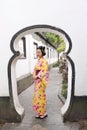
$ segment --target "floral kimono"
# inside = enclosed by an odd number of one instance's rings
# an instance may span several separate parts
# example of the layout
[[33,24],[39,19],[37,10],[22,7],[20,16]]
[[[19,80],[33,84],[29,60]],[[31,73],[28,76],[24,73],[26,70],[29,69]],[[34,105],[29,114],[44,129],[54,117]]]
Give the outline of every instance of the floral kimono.
[[33,108],[36,112],[38,115],[44,115],[46,112],[46,102],[47,104],[46,97],[46,88],[48,84],[48,79],[49,75],[48,70],[48,65],[47,61],[43,58],[40,58],[35,66],[33,76],[37,76],[37,78],[35,80],[34,92],[33,103],[32,101]]

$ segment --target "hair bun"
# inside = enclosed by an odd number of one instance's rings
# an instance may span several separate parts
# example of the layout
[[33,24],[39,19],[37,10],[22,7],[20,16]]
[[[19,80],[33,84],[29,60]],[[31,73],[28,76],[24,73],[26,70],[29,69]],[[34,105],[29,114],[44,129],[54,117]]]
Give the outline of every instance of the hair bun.
[[45,47],[43,45],[43,50],[45,50]]

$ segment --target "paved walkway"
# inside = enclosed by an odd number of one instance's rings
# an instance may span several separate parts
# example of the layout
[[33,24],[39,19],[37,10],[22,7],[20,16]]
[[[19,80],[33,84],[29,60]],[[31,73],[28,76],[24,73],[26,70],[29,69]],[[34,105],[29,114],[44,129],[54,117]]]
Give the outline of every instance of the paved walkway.
[[58,92],[59,86],[61,83],[61,77],[59,73],[58,75],[58,70],[57,68],[53,68],[50,72],[50,80],[49,85],[47,89],[47,97],[48,103],[47,107],[48,113],[48,117],[44,119],[35,119],[35,115],[32,109],[32,104],[31,106],[33,94],[33,85],[32,85],[26,90],[22,93],[21,93],[19,97],[20,99],[21,104],[24,106],[25,110],[25,116],[22,122],[22,123],[17,124],[11,123],[3,125],[5,126],[0,130],[79,130],[79,124],[75,123],[71,123],[67,122],[68,123],[63,123],[62,118],[60,111],[60,107],[61,108],[63,104],[62,103],[58,98]]

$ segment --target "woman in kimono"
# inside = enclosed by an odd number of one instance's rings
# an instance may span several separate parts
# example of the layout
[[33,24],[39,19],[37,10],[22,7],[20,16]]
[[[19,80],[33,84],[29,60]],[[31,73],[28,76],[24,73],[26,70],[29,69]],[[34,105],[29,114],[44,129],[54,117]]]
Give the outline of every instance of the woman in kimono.
[[33,101],[32,103],[34,111],[35,109],[36,115],[35,117],[37,118],[41,118],[42,119],[46,117],[47,117],[46,108],[47,101],[46,100],[46,88],[48,84],[48,79],[49,75],[48,70],[48,63],[44,57],[46,55],[45,51],[45,47],[41,46],[40,45],[37,49],[36,53],[38,58],[38,60],[36,64],[34,69],[33,76],[35,80],[34,93]]

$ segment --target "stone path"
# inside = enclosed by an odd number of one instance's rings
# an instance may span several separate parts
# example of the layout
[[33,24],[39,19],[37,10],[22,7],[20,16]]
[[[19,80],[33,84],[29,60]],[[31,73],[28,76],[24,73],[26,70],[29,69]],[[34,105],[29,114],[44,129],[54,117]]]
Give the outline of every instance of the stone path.
[[58,98],[57,94],[58,96],[58,90],[61,83],[61,77],[59,73],[58,75],[58,70],[57,68],[53,68],[50,72],[50,77],[49,86],[47,88],[47,98],[48,102],[47,107],[48,113],[48,117],[44,119],[35,119],[35,114],[32,109],[32,105],[33,89],[34,88],[32,84],[28,89],[21,93],[19,97],[20,99],[21,104],[22,104],[25,109],[25,115],[23,120],[22,123],[17,124],[11,123],[9,123],[5,124],[1,130],[79,130],[79,126],[80,127],[78,123],[69,123],[71,122],[63,123],[63,122],[60,110],[63,104],[62,103]]

